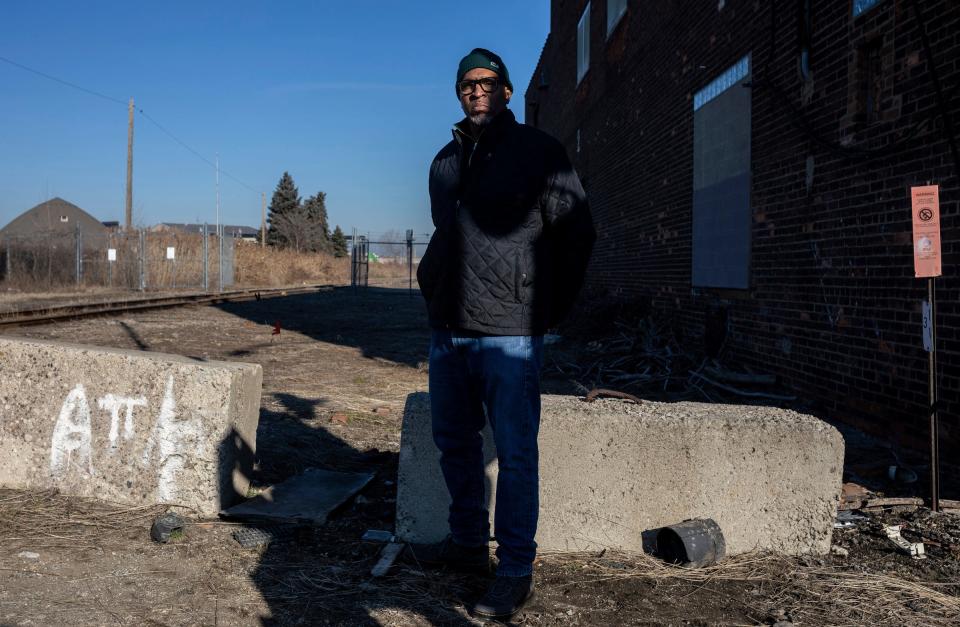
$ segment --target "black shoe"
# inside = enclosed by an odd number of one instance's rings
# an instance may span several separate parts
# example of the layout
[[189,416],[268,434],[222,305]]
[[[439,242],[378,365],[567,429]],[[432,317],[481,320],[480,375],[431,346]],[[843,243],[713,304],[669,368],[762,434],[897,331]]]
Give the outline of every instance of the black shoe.
[[408,557],[411,561],[420,565],[431,567],[445,567],[455,571],[476,574],[490,574],[490,564],[489,549],[487,545],[476,547],[466,547],[454,542],[451,536],[447,536],[443,541],[430,544],[410,544],[408,548]]
[[484,596],[474,607],[474,612],[479,615],[492,618],[506,618],[514,614],[524,607],[534,596],[534,583],[531,575],[520,577],[511,577],[498,575]]

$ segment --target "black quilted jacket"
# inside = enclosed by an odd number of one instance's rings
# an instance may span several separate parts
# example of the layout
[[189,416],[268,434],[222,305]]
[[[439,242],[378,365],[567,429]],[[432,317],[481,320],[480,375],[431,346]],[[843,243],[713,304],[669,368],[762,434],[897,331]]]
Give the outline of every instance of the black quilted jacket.
[[429,186],[434,232],[416,275],[427,305],[431,326],[496,335],[539,335],[558,323],[571,309],[582,283],[595,236],[585,192],[559,141],[536,129],[517,123],[511,111],[505,110],[485,129],[476,145],[463,131],[466,120],[455,126],[454,139],[436,155],[430,170]]

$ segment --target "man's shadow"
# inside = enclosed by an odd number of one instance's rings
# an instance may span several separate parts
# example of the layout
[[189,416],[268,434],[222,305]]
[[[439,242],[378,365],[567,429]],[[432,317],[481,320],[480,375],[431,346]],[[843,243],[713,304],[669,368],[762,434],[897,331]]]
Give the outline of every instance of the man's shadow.
[[[313,467],[336,471],[374,473],[373,479],[357,495],[332,512],[324,526],[289,525],[277,540],[260,549],[250,577],[270,610],[261,619],[263,626],[328,624],[341,625],[382,625],[376,616],[399,612],[431,625],[472,625],[459,608],[478,595],[486,583],[473,577],[428,572],[399,561],[385,577],[375,578],[369,573],[379,559],[383,544],[361,540],[366,529],[394,530],[398,454],[389,452],[359,450],[313,421],[314,410],[328,402],[324,399],[309,399],[287,394],[276,394],[280,408],[261,410],[256,452],[235,430],[224,437],[220,445],[222,500],[226,503],[242,501],[249,494],[240,494],[230,477],[243,468],[252,469],[250,477],[254,486],[274,485]],[[259,550],[241,548],[238,544],[231,548],[237,551]],[[239,460],[228,466],[227,459]]]

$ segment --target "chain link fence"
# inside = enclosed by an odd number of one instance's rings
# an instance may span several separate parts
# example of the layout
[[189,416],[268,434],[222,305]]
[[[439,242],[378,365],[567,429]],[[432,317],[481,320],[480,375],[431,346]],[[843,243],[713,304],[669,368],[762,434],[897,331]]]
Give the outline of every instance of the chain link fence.
[[222,290],[234,284],[236,238],[229,235],[218,237],[214,230],[194,233],[169,230],[160,231],[142,230],[117,231],[106,235],[99,233],[87,237],[79,227],[73,234],[38,232],[29,236],[0,237],[0,282],[11,288],[33,290],[98,287],[122,290],[149,291],[172,290]]
[[429,241],[417,241],[412,230],[407,230],[405,236],[398,235],[396,231],[389,231],[375,240],[371,240],[369,236],[361,235],[354,230],[350,243],[351,275],[351,285],[355,287],[379,287],[417,289],[416,272],[420,260]]

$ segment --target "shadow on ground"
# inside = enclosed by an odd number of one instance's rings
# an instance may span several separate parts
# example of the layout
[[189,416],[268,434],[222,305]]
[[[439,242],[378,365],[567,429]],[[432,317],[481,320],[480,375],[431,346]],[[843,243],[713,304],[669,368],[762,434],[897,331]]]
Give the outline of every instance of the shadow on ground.
[[[273,485],[313,467],[342,472],[369,472],[375,475],[360,493],[332,512],[325,526],[297,528],[286,541],[270,543],[261,553],[249,576],[269,607],[269,613],[261,617],[263,626],[307,625],[378,625],[396,622],[438,625],[470,625],[461,608],[481,594],[487,582],[473,576],[442,576],[398,563],[387,577],[375,578],[369,572],[378,560],[383,543],[362,541],[366,529],[394,530],[398,454],[374,449],[359,451],[317,423],[314,412],[328,403],[325,398],[311,399],[289,394],[275,394],[269,405],[277,408],[261,410],[253,485],[260,486]],[[235,446],[235,439],[227,437],[223,445]]]
[[[396,363],[414,367],[426,360],[429,343],[429,332],[423,300],[418,290],[379,288],[356,289],[346,287],[332,288],[313,294],[298,295],[237,303],[223,303],[216,305],[219,309],[258,324],[279,325],[279,330],[300,333],[319,341],[359,348],[365,357],[385,359]],[[239,348],[235,356],[249,355],[256,347]]]

